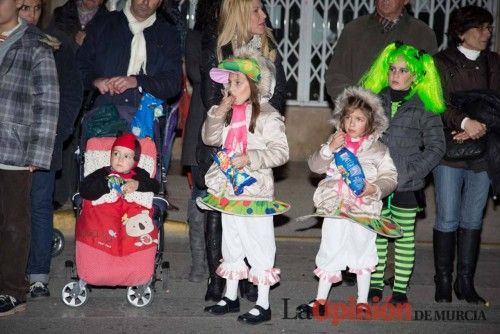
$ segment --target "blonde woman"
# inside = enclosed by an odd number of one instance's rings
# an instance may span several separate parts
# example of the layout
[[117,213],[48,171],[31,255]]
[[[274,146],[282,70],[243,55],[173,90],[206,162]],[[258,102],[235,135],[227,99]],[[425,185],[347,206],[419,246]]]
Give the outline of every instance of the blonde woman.
[[[232,55],[233,51],[245,45],[257,50],[267,59],[274,63],[276,71],[275,76],[276,80],[272,84],[275,88],[270,90],[271,94],[269,102],[276,110],[283,113],[286,97],[286,81],[280,57],[277,51],[264,7],[261,0],[225,0],[222,4],[216,25],[207,26],[202,37],[201,92],[204,107],[207,111],[214,105],[218,105],[222,99],[222,85],[211,80],[209,74],[210,69],[217,66],[220,61]],[[220,301],[224,287],[224,280],[215,273],[217,267],[222,256],[221,252],[222,232],[221,217],[219,212],[208,211],[206,215],[205,234],[207,250],[207,261],[209,269],[209,281],[205,300]],[[199,140],[196,154],[201,177],[205,175],[212,162],[212,157],[215,152],[213,148],[206,146]],[[256,289],[253,285],[243,286],[241,291],[250,301],[255,302],[257,298]]]
[[233,51],[244,45],[249,45],[254,48],[259,50],[264,57],[272,61],[276,68],[276,84],[273,95],[269,102],[276,109],[282,113],[286,102],[286,80],[281,62],[281,58],[277,51],[271,28],[268,27],[267,15],[263,6],[261,0],[225,0],[222,5],[218,23],[217,31],[208,32],[204,38],[203,51],[205,61],[202,67],[204,78],[204,88],[202,92],[205,106],[207,109],[220,102],[222,95],[220,91],[223,86],[210,80],[208,72],[211,68],[216,66],[223,59],[232,55]]

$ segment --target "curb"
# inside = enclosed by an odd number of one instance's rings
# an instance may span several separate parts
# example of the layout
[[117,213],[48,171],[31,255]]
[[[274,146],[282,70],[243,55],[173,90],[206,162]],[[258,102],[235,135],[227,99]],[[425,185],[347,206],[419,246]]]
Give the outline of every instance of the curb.
[[[74,236],[75,216],[74,211],[69,209],[61,209],[54,212],[54,227],[61,231],[66,236]],[[187,236],[188,232],[188,223],[184,221],[166,219],[164,222],[164,231],[166,235]],[[296,236],[276,235],[275,238],[280,241],[294,241],[319,242],[321,238],[313,236]],[[482,249],[500,249],[500,243],[481,243]],[[417,241],[416,245],[432,247],[432,241]]]
[[[70,236],[74,235],[74,230],[76,219],[75,215],[73,210],[67,209],[62,209],[54,212],[54,227],[62,232],[66,236]],[[186,222],[176,220],[172,220],[166,219],[164,223],[165,234],[176,235],[186,235],[188,231],[188,226]]]

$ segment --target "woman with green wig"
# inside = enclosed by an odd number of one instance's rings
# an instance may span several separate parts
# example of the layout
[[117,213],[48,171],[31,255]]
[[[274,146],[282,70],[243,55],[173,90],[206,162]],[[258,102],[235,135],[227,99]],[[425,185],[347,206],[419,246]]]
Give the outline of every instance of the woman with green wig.
[[[425,206],[424,192],[425,178],[440,161],[445,152],[445,141],[440,113],[444,111],[445,107],[439,75],[432,57],[424,51],[419,50],[410,45],[395,42],[388,45],[375,60],[369,70],[363,76],[359,84],[380,96],[389,122],[389,127],[380,139],[387,145],[398,172],[398,187],[384,202],[383,216],[391,217],[403,227],[403,237],[395,240],[395,276],[391,301],[394,305],[408,303],[407,288],[414,267],[415,251],[414,229],[417,212]],[[379,261],[370,283],[369,301],[374,303],[381,301],[384,287],[383,279],[387,258],[388,239],[378,235],[376,242]]]

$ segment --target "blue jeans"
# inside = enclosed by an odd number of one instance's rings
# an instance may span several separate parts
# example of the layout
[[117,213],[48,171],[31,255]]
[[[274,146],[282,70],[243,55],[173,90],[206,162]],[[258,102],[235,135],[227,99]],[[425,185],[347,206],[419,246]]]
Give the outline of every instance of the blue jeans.
[[55,179],[55,171],[37,171],[33,173],[31,195],[31,211],[32,215],[31,222],[31,244],[27,269],[27,274],[29,274],[30,283],[37,281],[48,283],[48,275],[50,271],[53,231],[53,198]]
[[451,232],[455,231],[459,228],[478,230],[482,227],[483,214],[487,201],[489,190],[490,180],[486,171],[477,173],[470,170],[439,165],[433,170],[436,204],[436,220],[434,228],[439,231],[444,232]]

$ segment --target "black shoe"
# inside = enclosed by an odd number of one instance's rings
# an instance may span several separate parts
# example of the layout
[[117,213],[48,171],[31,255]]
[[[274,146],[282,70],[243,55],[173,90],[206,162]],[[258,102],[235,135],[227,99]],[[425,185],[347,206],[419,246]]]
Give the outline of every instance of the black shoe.
[[35,282],[31,284],[29,289],[31,297],[33,298],[48,297],[50,296],[50,292],[48,288],[48,284],[40,282]]
[[383,294],[383,290],[371,288],[369,291],[368,297],[368,301],[373,304],[381,303],[382,301]]
[[357,277],[356,274],[352,273],[351,273],[347,270],[343,270],[345,271],[341,271],[343,283],[348,286],[353,286],[355,285],[357,281]]
[[394,291],[390,302],[394,305],[402,304],[406,304],[408,303],[408,299],[406,293],[395,292]]
[[462,300],[465,299],[467,303],[476,304],[481,304],[488,305],[489,303],[476,292],[474,286],[473,279],[469,277],[465,276],[458,276],[453,286],[456,295],[458,300]]
[[13,297],[9,295],[0,295],[0,317],[10,315],[18,312],[25,311],[26,307],[26,302],[24,301],[22,302]]
[[261,307],[262,306],[256,305],[255,304],[255,309],[259,310],[259,315],[256,316],[248,312],[239,316],[237,320],[244,323],[249,324],[255,325],[271,320],[271,311],[270,307],[266,310]]
[[[308,303],[299,305],[296,309],[297,315],[300,314],[303,316],[301,318],[307,317],[305,318],[311,318],[313,317],[314,309],[317,308],[317,315],[320,316],[324,316],[326,313],[326,306],[325,304],[321,304],[315,300],[313,300]],[[313,306],[310,306],[311,303],[313,303]]]
[[222,306],[217,304],[210,306],[204,308],[204,311],[207,312],[211,313],[215,315],[223,315],[227,313],[235,313],[240,311],[240,305],[238,297],[237,299],[233,301],[226,297],[223,297],[222,300],[226,302],[226,305]]
[[248,301],[252,302],[256,302],[258,297],[258,287],[251,282],[247,280],[240,280],[239,284],[240,294],[242,298],[246,298]]

